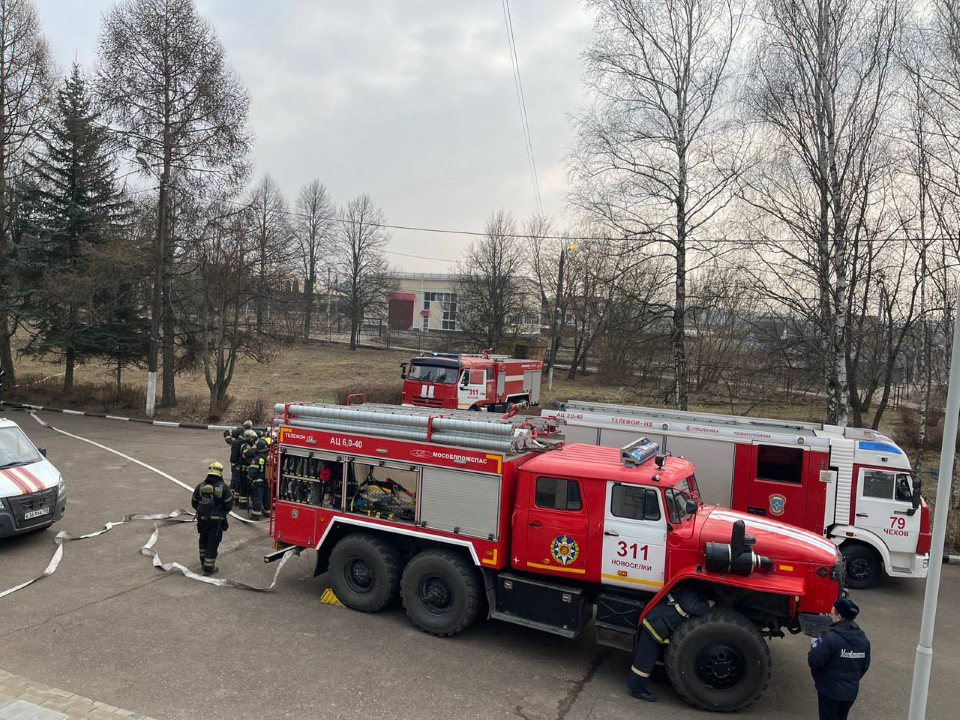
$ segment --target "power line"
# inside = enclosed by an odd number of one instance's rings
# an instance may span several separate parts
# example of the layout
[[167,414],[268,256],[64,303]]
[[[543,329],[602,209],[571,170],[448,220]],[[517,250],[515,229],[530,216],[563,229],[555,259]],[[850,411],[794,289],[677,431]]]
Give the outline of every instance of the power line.
[[528,119],[520,71],[512,22],[512,17],[509,6],[509,0],[502,0],[509,49],[514,76],[520,116],[531,177],[539,214],[543,213],[541,196]]

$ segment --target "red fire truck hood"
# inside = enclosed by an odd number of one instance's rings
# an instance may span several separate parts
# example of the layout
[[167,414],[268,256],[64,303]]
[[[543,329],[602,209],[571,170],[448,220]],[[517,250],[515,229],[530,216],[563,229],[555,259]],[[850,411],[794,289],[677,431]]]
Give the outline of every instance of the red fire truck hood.
[[771,519],[714,506],[704,506],[700,512],[706,515],[701,532],[701,543],[710,542],[730,543],[732,524],[738,520],[743,520],[746,526],[746,533],[756,538],[755,553],[781,561],[808,562],[830,567],[837,561],[839,556],[837,548],[833,542],[817,534]]

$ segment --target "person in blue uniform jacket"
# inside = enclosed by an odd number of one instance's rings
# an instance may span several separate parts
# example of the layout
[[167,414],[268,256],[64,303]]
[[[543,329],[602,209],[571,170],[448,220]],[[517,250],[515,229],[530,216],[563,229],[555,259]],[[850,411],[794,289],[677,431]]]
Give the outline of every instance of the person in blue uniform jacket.
[[659,658],[662,646],[666,645],[670,637],[683,622],[690,618],[705,615],[714,605],[714,600],[708,600],[697,588],[681,586],[672,591],[647,613],[643,620],[628,680],[628,687],[633,697],[650,702],[656,701],[656,697],[649,687],[650,675]]
[[865,634],[855,621],[861,609],[853,602],[845,597],[837,600],[830,614],[832,621],[830,628],[812,642],[808,655],[808,661],[818,694],[819,720],[845,720],[858,694],[859,684],[870,665],[870,644]]

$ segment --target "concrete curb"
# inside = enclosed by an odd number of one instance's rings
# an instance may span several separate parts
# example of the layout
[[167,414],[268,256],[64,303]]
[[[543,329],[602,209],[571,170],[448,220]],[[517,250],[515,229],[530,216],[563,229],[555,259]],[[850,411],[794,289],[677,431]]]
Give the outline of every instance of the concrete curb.
[[[203,430],[215,430],[224,431],[233,429],[235,425],[212,425],[184,422],[161,421],[112,415],[104,413],[88,412],[7,401],[0,401],[0,405],[20,410],[53,412],[68,415],[85,416],[127,422],[145,424],[162,427]],[[267,427],[258,427],[254,430],[266,431]]]
[[960,564],[960,555],[946,555],[946,553],[943,557],[943,564]]

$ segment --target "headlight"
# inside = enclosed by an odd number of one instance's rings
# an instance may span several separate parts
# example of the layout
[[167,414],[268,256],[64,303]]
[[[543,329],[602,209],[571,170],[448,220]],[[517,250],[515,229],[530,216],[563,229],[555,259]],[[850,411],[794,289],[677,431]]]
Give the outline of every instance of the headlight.
[[5,508],[5,504],[3,498],[0,498],[0,509],[4,509]]
[[65,494],[65,484],[62,475],[58,479],[57,492],[58,496],[61,496]]

